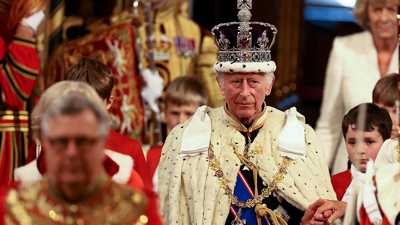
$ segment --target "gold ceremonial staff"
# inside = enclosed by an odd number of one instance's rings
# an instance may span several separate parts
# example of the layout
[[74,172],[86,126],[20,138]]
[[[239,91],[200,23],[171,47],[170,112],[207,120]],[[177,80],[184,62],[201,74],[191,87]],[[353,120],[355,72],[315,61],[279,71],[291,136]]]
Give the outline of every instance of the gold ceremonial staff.
[[[139,9],[138,11],[139,2],[142,1],[145,6],[145,23],[144,23],[146,30],[146,40],[148,48],[148,52],[145,55],[149,63],[149,68],[153,75],[156,73],[156,66],[154,58],[154,42],[153,27],[152,14],[151,16],[152,11],[151,2],[144,0],[135,0],[133,4],[133,13],[135,18],[139,18]],[[162,145],[163,142],[161,125],[160,114],[152,111],[151,120],[152,121],[154,130],[153,129],[152,135],[153,145]],[[143,68],[143,64],[141,60],[141,44],[142,42],[140,38],[139,27],[136,27],[136,51],[138,62],[138,66],[139,74]],[[145,112],[144,119],[144,123],[145,136],[149,135],[148,120]],[[146,107],[144,107],[144,108],[146,112]]]

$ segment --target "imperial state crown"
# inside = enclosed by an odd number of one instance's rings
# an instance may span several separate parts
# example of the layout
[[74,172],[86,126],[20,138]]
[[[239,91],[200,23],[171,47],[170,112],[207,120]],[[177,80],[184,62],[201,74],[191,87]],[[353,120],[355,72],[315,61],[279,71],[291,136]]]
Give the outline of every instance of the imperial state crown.
[[252,0],[237,0],[238,16],[239,22],[234,22],[224,23],[217,25],[211,30],[214,40],[214,42],[219,49],[218,56],[218,61],[214,66],[214,72],[257,72],[270,73],[275,71],[276,67],[275,63],[271,59],[271,48],[275,41],[277,30],[275,26],[268,23],[260,22],[249,22],[251,18]]

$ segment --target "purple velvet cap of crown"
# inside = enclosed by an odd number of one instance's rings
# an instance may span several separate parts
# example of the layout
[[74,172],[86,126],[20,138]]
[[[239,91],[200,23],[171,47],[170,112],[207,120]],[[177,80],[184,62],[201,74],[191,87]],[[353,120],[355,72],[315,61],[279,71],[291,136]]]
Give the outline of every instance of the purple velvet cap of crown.
[[[225,37],[225,38],[229,40],[230,43],[229,48],[230,49],[234,48],[237,49],[237,35],[239,30],[238,29],[239,25],[235,24],[234,24],[227,27],[222,27],[219,29],[214,30],[216,35],[219,40],[221,32]],[[258,47],[257,40],[261,37],[263,32],[266,30],[267,36],[269,43],[273,40],[274,36],[273,32],[270,27],[261,26],[264,28],[262,29],[251,29],[250,31],[252,34],[252,47]],[[218,46],[221,51],[223,49],[219,46]],[[252,26],[254,26],[253,23]]]

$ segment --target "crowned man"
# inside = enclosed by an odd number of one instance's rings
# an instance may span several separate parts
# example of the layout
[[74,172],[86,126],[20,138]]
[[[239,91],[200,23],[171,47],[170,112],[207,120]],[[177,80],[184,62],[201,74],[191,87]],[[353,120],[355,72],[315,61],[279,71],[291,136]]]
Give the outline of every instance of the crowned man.
[[[191,119],[173,129],[167,139],[162,152],[159,169],[159,186],[161,211],[165,224],[272,224],[310,224],[310,213],[325,199],[336,199],[335,194],[331,185],[327,166],[323,149],[313,129],[305,123],[304,117],[293,108],[285,112],[266,105],[263,99],[271,93],[276,65],[270,58],[270,49],[274,42],[277,29],[268,23],[248,22],[250,18],[251,1],[238,0],[239,22],[217,25],[212,31],[215,42],[219,48],[218,62],[214,63],[214,69],[221,94],[225,96],[226,102],[224,107],[214,109],[204,106],[199,108]],[[262,30],[252,29],[261,26]]]

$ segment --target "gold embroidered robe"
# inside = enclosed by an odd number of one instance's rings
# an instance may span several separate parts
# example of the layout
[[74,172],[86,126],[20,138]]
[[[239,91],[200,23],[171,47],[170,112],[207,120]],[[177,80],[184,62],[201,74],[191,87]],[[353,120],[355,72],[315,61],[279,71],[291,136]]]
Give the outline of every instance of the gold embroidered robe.
[[70,204],[62,198],[60,193],[49,183],[46,177],[42,180],[30,185],[25,185],[18,189],[12,189],[8,194],[5,201],[5,213],[0,209],[1,224],[12,225],[25,225],[29,224],[36,225],[59,224],[98,225],[114,224],[123,225],[144,224],[148,219],[143,214],[147,205],[147,201],[146,196],[142,193],[111,181],[107,175],[101,174],[96,184],[90,187],[88,193],[78,203]]

